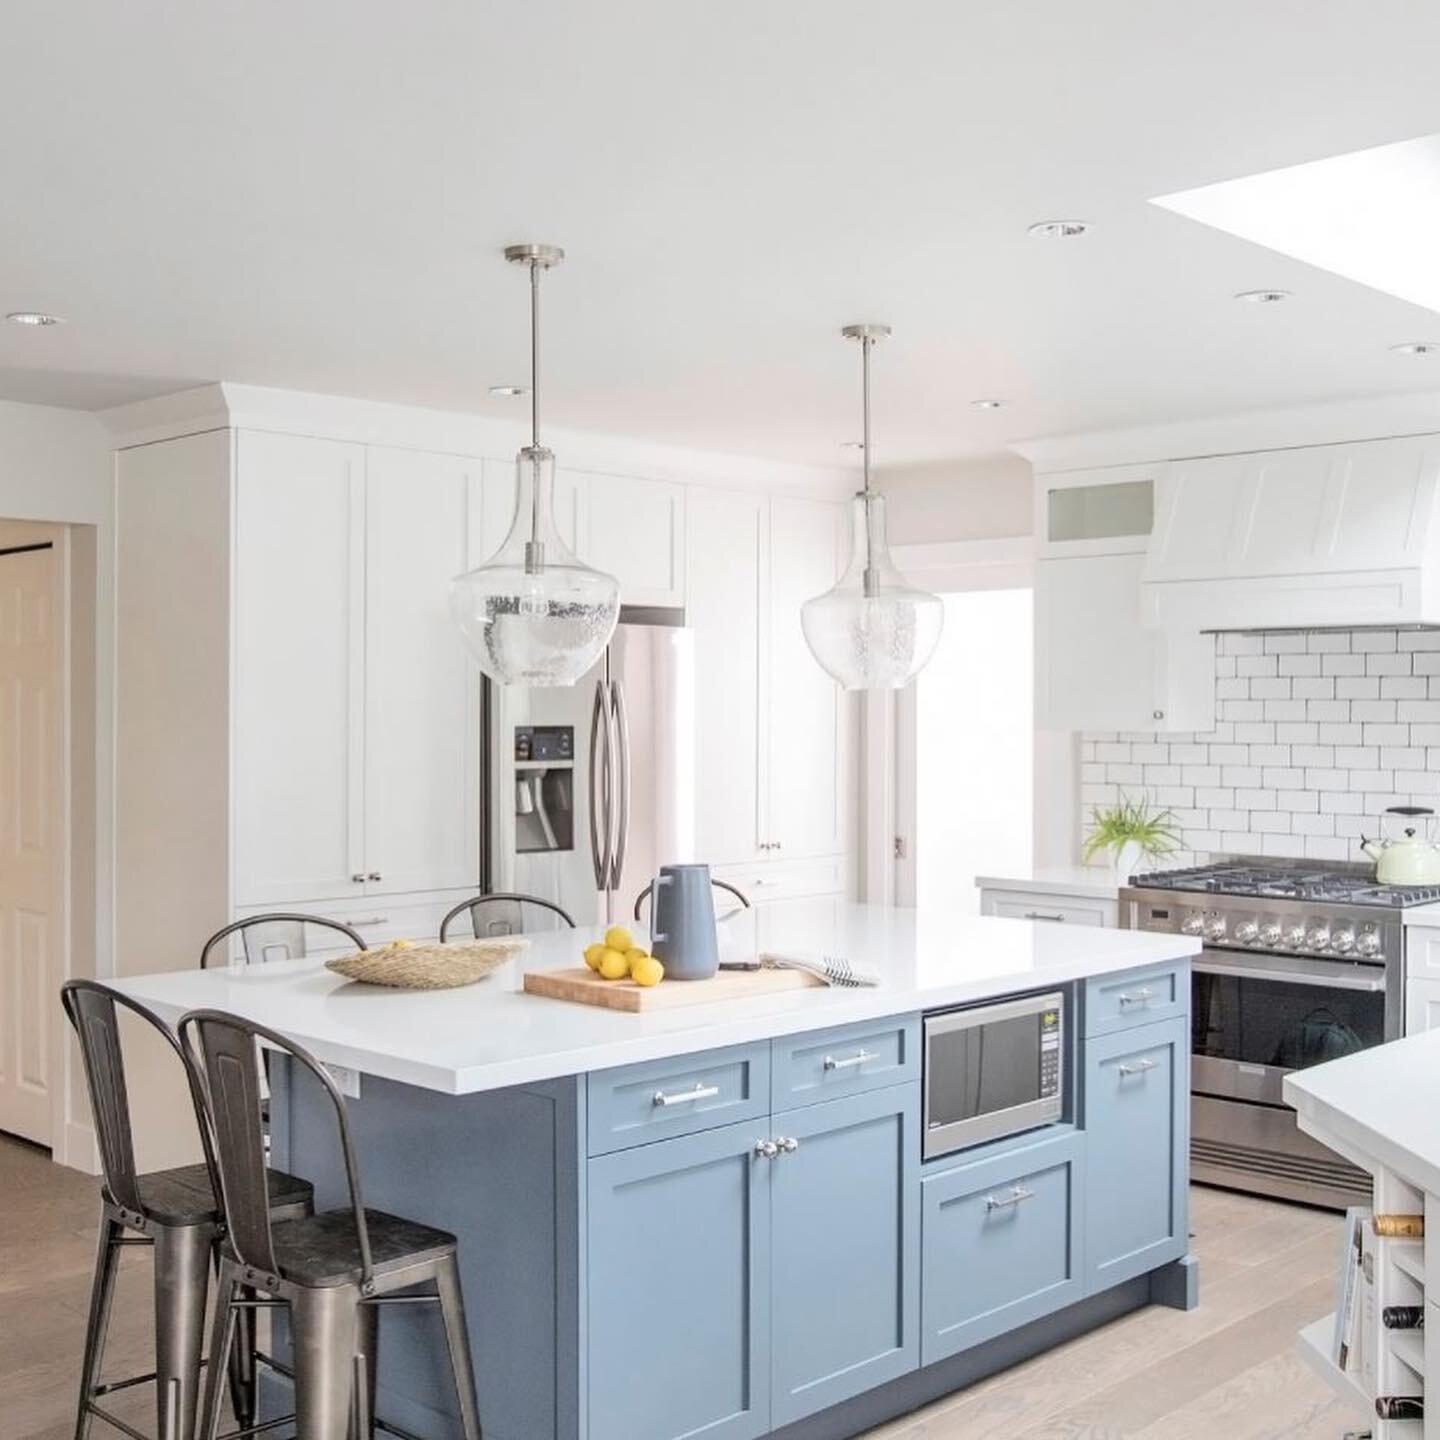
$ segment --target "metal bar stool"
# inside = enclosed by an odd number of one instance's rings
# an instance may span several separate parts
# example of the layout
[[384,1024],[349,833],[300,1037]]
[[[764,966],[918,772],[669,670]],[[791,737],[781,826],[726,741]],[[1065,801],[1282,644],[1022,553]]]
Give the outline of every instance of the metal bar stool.
[[[237,1311],[257,1305],[288,1308],[291,1329],[297,1440],[370,1440],[374,1433],[379,1305],[433,1303],[440,1306],[465,1440],[481,1440],[481,1426],[457,1260],[455,1235],[363,1206],[358,1166],[344,1099],[324,1068],[308,1052],[269,1028],[225,1012],[196,1009],[180,1019],[181,1042],[202,1060],[227,1224],[220,1248],[220,1279],[199,1440],[215,1440],[220,1408],[219,1361],[232,1347]],[[297,1219],[277,1220],[266,1204],[257,1051],[262,1041],[306,1069],[333,1104],[349,1193],[349,1206]],[[433,1287],[433,1294],[397,1294],[419,1286]],[[258,1302],[246,1299],[247,1289],[264,1295]]]
[[526,923],[525,906],[552,913],[569,929],[575,928],[575,921],[561,906],[545,898],[517,893],[495,892],[477,896],[459,903],[446,914],[440,926],[439,939],[442,944],[448,940],[451,927],[464,913],[469,912],[473,937],[477,939],[486,939],[498,936],[527,933],[533,928]]
[[247,963],[261,963],[274,959],[304,958],[308,952],[306,928],[311,926],[342,934],[360,950],[367,949],[365,941],[354,929],[340,921],[301,913],[273,912],[249,917],[229,924],[211,935],[201,949],[200,968],[209,968],[216,949],[232,936],[239,935]]
[[[102,1217],[83,1356],[75,1437],[84,1440],[95,1415],[137,1440],[147,1438],[97,1403],[106,1395],[154,1380],[156,1387],[157,1431],[162,1440],[190,1440],[196,1414],[208,1276],[220,1227],[215,1166],[199,1073],[166,1024],[152,1011],[104,984],[76,979],[61,986],[61,1002],[78,1038],[102,1161]],[[202,1163],[140,1175],[136,1169],[117,1007],[123,1007],[149,1024],[177,1055],[194,1103],[205,1159]],[[137,1245],[153,1246],[157,1369],[149,1374],[101,1384],[100,1373],[120,1249]],[[310,1213],[314,1196],[309,1183],[274,1170],[264,1176],[268,1206],[279,1216],[296,1217]],[[254,1409],[253,1353],[242,1347],[230,1375],[232,1400],[242,1426],[250,1424]]]

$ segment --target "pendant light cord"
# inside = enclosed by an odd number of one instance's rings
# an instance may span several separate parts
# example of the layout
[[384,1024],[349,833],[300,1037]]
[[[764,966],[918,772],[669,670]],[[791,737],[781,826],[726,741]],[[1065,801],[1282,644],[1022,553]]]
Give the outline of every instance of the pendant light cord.
[[539,393],[540,343],[540,322],[539,303],[541,263],[533,257],[529,264],[531,311],[531,382],[532,450],[538,453],[531,456],[531,487],[532,529],[531,540],[526,549],[526,570],[531,573],[538,573],[544,569],[544,554],[540,536],[541,503],[540,494],[541,462],[538,455],[540,448]]
[[870,359],[874,338],[866,333],[862,338],[862,392],[863,436],[862,440],[864,516],[866,555],[863,577],[863,594],[868,597],[879,594],[879,579],[874,566],[874,536],[871,510],[871,404]]

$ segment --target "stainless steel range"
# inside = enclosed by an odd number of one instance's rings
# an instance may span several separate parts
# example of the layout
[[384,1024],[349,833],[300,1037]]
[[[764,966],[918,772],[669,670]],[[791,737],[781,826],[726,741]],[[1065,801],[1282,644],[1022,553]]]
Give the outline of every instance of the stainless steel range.
[[1120,894],[1123,926],[1202,937],[1205,947],[1194,963],[1192,1006],[1192,1175],[1196,1180],[1337,1208],[1369,1201],[1369,1176],[1299,1131],[1280,1093],[1284,1074],[1400,1036],[1403,1011],[1403,931],[1398,912],[1409,905],[1440,901],[1440,887],[1380,887],[1366,867],[1318,867],[1301,863],[1235,861],[1211,866],[1136,876]]

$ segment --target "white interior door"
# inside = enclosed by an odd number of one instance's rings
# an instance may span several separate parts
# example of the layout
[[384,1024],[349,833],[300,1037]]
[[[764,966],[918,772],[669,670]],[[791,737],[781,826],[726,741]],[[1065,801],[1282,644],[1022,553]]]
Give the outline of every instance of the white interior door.
[[56,1036],[55,997],[64,924],[63,883],[65,861],[64,786],[64,637],[63,532],[52,527],[0,524],[0,1129],[46,1145],[52,1141],[52,1044]]

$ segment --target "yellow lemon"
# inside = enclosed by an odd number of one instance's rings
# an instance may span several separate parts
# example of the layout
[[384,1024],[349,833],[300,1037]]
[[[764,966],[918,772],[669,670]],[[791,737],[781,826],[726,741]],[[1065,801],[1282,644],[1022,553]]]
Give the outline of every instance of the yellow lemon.
[[664,978],[664,968],[661,962],[649,955],[645,955],[631,963],[631,978],[638,986],[649,987],[657,984]]
[[392,950],[405,950],[413,947],[413,942],[407,939],[397,939],[389,943],[388,948]]
[[597,942],[585,948],[583,953],[586,964],[591,970],[598,970],[601,959],[606,951],[606,946],[602,943]]
[[622,926],[612,926],[606,932],[604,938],[604,944],[609,948],[623,953],[633,948],[635,943],[628,929]]
[[630,963],[626,955],[617,949],[607,948],[600,958],[597,968],[600,975],[607,980],[619,980],[626,977],[630,970]]
[[649,958],[649,952],[640,947],[631,947],[625,953],[633,968],[636,961]]

